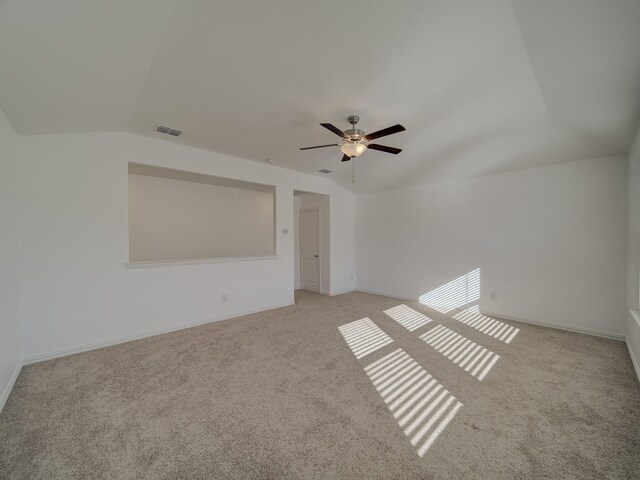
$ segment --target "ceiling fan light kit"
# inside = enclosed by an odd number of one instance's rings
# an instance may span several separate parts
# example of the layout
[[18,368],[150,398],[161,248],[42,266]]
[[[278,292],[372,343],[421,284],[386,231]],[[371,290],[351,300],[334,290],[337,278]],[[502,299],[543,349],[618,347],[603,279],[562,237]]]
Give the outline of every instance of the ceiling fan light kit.
[[335,146],[339,146],[343,154],[342,162],[344,162],[360,156],[368,149],[381,151],[386,153],[397,154],[401,152],[401,149],[370,143],[369,142],[374,139],[400,132],[405,131],[404,127],[398,124],[372,133],[367,135],[363,130],[354,127],[359,122],[359,118],[356,114],[348,117],[348,121],[352,127],[344,132],[328,122],[319,124],[342,138],[343,142],[338,144],[329,144],[310,147],[303,147],[299,150],[307,150]]
[[341,145],[341,151],[349,157],[352,158],[360,156],[367,148],[366,144],[358,142],[347,142]]

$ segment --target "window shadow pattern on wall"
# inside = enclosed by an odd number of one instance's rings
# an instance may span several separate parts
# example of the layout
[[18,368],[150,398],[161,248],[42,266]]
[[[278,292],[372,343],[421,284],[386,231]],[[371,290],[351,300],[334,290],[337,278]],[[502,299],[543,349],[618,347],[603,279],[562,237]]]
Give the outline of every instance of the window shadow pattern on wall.
[[479,302],[480,296],[480,268],[476,269],[449,282],[419,297],[420,303],[441,313],[446,314],[453,310],[470,304]]
[[481,269],[477,268],[419,297],[420,303],[441,313],[449,315],[454,319],[489,336],[506,343],[510,343],[518,333],[519,329],[496,319],[481,314],[479,310],[481,279]]

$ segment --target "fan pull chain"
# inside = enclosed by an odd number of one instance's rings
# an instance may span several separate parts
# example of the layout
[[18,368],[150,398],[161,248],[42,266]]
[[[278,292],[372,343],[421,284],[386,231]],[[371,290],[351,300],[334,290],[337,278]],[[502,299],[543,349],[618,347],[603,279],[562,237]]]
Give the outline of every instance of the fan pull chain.
[[355,158],[356,157],[352,158],[352,183],[355,184]]

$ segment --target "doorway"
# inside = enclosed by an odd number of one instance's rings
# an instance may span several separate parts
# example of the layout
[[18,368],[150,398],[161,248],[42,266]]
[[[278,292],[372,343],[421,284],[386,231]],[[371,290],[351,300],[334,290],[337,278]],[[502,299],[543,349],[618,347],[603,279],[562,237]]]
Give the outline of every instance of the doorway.
[[300,219],[300,241],[301,263],[301,281],[303,289],[316,292],[320,292],[320,240],[319,236],[320,232],[320,216],[318,208],[301,210]]
[[329,294],[329,202],[329,196],[325,195],[299,191],[294,191],[294,266],[295,270],[294,281],[294,290],[302,289],[323,294]]

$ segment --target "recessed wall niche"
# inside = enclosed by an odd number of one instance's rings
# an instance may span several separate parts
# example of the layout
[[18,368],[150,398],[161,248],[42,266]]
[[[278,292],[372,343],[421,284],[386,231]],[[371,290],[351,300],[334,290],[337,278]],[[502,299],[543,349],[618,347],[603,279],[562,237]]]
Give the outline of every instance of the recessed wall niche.
[[275,251],[275,187],[244,181],[153,166],[130,163],[128,168],[129,242],[129,262],[163,262],[261,256],[273,255]]

